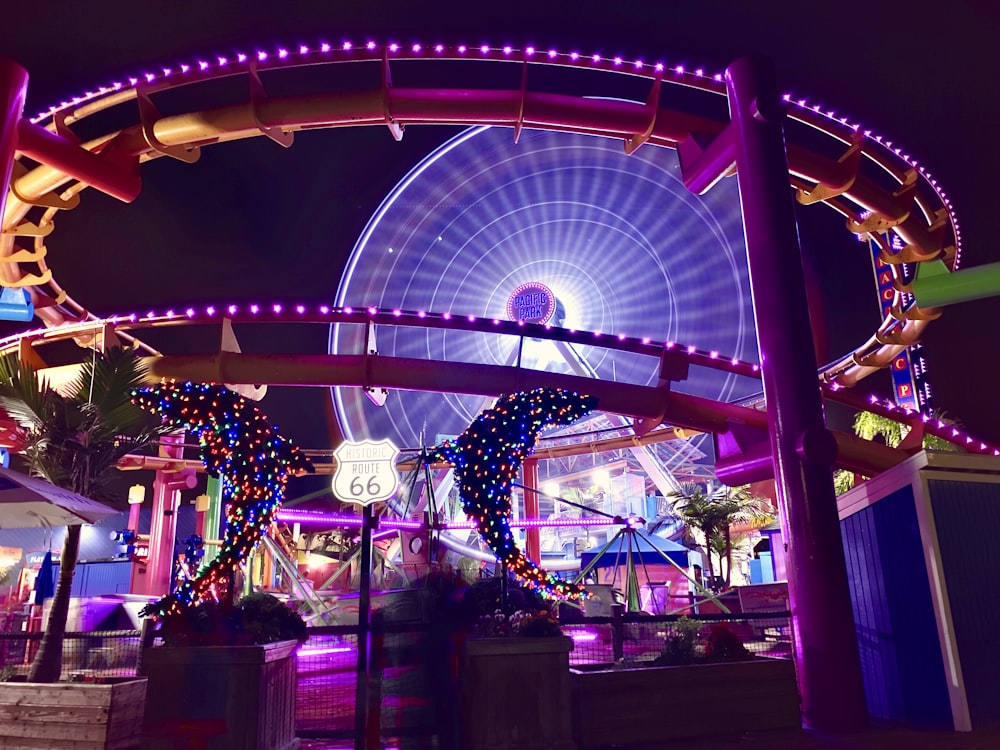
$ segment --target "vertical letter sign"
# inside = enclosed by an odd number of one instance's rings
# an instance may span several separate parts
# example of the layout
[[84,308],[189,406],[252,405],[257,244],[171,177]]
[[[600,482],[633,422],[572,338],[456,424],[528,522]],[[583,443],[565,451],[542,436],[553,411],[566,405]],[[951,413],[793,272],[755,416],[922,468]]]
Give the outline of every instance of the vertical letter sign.
[[396,462],[398,450],[391,441],[384,439],[377,442],[369,440],[342,443],[334,452],[337,465],[333,478],[332,488],[335,495],[339,500],[364,506],[389,499],[395,494],[399,484]]

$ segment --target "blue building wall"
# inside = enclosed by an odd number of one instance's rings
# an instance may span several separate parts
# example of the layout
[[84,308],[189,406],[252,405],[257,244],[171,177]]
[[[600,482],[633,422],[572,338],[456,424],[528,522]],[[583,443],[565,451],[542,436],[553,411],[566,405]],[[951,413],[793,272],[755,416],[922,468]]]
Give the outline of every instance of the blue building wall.
[[1000,484],[980,482],[928,480],[928,486],[941,554],[943,574],[946,582],[952,618],[972,724],[976,727],[1000,724],[1000,649],[997,644],[1000,633],[1000,587],[996,584],[1000,571]]
[[949,726],[953,723],[931,595],[921,544],[912,488],[907,485],[840,522],[868,707],[872,717],[918,724]]

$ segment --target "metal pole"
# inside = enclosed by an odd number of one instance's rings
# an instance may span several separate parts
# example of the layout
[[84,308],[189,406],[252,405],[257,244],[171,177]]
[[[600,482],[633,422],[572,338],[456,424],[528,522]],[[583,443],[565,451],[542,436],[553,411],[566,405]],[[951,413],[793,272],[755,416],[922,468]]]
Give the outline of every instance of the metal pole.
[[761,367],[783,535],[788,549],[789,594],[797,638],[796,661],[805,724],[820,729],[846,732],[860,728],[868,722],[832,476],[835,443],[826,426],[816,375],[816,358],[810,326],[796,221],[788,183],[788,168],[782,127],[783,111],[771,63],[763,58],[743,58],[731,64],[726,73],[734,151],[744,220],[753,303],[761,355]]
[[356,680],[355,719],[355,750],[375,750],[367,747],[369,703],[370,650],[370,596],[372,557],[372,534],[375,524],[373,504],[369,503],[363,507],[363,521],[361,533],[361,544],[359,560],[360,570],[360,580],[357,649],[358,653]]
[[25,69],[11,60],[0,58],[0,216],[2,218],[12,175],[14,155],[18,139],[18,124],[22,115],[26,94],[28,75]]

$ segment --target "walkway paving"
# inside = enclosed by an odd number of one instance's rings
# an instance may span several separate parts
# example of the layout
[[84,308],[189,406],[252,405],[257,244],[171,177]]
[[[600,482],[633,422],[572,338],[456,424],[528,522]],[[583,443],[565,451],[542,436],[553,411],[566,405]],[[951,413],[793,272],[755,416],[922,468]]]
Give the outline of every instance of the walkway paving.
[[[866,731],[854,734],[830,735],[804,730],[787,730],[751,733],[742,735],[690,740],[665,741],[662,745],[637,747],[613,746],[605,750],[996,750],[1000,750],[1000,730],[982,730],[971,732],[955,732],[883,727],[874,727]],[[299,750],[348,750],[354,748],[351,739],[334,742],[303,740]],[[388,745],[378,750],[392,750],[396,745]]]

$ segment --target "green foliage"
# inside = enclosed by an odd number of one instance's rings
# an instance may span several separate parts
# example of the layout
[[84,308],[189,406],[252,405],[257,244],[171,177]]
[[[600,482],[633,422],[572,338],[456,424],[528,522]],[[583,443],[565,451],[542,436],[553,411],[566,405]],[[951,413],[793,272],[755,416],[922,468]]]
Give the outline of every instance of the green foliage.
[[[854,418],[853,429],[856,435],[868,440],[873,440],[879,437],[890,447],[898,447],[911,429],[907,426],[889,418],[866,411],[861,411]],[[945,451],[960,451],[959,446],[936,436],[925,434],[922,441],[922,447],[926,449]],[[931,415],[933,419],[950,425],[957,423],[942,412],[933,412]]]
[[703,624],[701,621],[683,616],[675,622],[671,631],[666,637],[661,657],[657,660],[657,664],[670,665],[692,664],[696,657],[696,650],[697,638]]
[[260,644],[275,642],[283,640],[296,640],[303,643],[307,638],[306,625],[301,616],[271,594],[257,592],[244,597],[237,606],[240,628],[251,637],[253,643]]
[[[731,528],[736,525],[751,524],[760,527],[772,521],[774,517],[768,500],[752,495],[748,486],[737,488],[728,488],[708,495],[700,485],[685,484],[678,493],[668,498],[677,514],[687,525],[701,531],[705,541],[707,572],[710,578],[715,577],[712,556],[713,550],[717,552],[720,559],[725,559],[731,563],[732,543]],[[730,572],[727,567],[726,582],[728,586]]]
[[[116,466],[120,459],[152,443],[169,429],[130,402],[132,391],[143,383],[146,371],[131,350],[114,348],[83,363],[77,379],[57,391],[40,372],[14,355],[0,357],[0,405],[24,433],[26,448],[15,459],[26,465],[29,474],[76,493],[123,508],[125,499],[115,491]],[[73,575],[81,531],[79,526],[70,526],[64,540],[60,571],[47,628],[28,677],[32,682],[56,682],[61,672],[62,646]]]
[[26,464],[30,474],[90,498],[124,507],[124,500],[115,494],[112,480],[116,474],[115,467],[120,459],[154,442],[168,430],[130,401],[132,391],[143,384],[145,369],[130,349],[115,348],[84,363],[76,379],[57,392],[35,368],[10,355],[0,358],[0,405],[25,433],[28,445],[20,457]]
[[195,607],[190,607],[163,617],[160,632],[167,646],[203,646],[264,644],[285,640],[305,641],[307,637],[306,625],[300,615],[274,596],[264,593],[252,593],[240,601],[235,607],[217,602],[206,602]]
[[836,470],[833,475],[835,493],[838,497],[854,487],[854,473],[844,470]]

